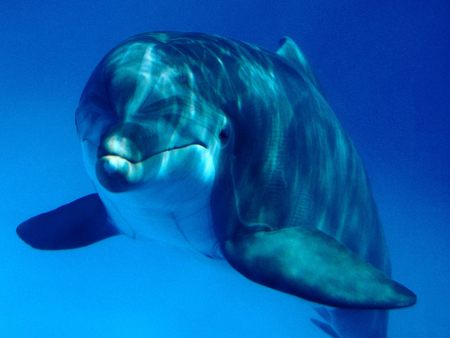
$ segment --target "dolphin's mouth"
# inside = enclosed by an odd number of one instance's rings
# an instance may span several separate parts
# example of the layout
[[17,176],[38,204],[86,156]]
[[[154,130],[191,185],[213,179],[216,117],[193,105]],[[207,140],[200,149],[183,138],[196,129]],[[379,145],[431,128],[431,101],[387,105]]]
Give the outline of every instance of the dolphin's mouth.
[[165,149],[158,151],[153,152],[148,155],[144,157],[138,152],[130,153],[125,153],[118,151],[112,150],[108,151],[103,148],[99,149],[98,155],[98,159],[107,158],[114,159],[112,158],[123,160],[128,162],[132,164],[138,164],[143,162],[155,156],[168,152],[182,149],[187,148],[193,146],[200,146],[206,149],[208,147],[204,143],[200,142],[194,142],[184,145],[176,146]]
[[103,149],[99,149],[96,167],[96,175],[100,183],[108,190],[114,192],[121,192],[129,189],[141,182],[147,177],[152,176],[152,170],[155,170],[155,162],[152,161],[159,155],[174,151],[178,151],[192,147],[201,147],[207,149],[207,146],[201,142],[195,142],[187,144],[173,147],[153,152],[144,157],[139,152],[132,152],[128,154],[124,152]]

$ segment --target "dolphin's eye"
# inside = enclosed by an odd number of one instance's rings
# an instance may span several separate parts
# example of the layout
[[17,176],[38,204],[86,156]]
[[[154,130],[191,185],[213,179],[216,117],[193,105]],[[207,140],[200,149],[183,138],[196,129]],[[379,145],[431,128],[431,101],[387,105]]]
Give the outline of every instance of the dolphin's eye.
[[219,137],[221,141],[225,141],[228,140],[229,135],[228,134],[226,130],[222,130],[219,135]]
[[220,141],[222,145],[222,146],[226,146],[228,144],[230,137],[230,128],[229,124],[226,124],[224,128],[220,131],[219,136]]

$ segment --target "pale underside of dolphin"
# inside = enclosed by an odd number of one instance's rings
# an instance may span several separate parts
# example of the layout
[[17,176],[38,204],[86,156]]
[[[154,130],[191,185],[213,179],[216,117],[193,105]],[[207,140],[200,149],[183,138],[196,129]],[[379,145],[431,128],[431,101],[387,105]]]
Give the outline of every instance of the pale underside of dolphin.
[[[253,281],[321,304],[352,309],[390,309],[413,305],[417,299],[412,292],[390,278],[390,265],[382,230],[368,180],[361,159],[326,102],[302,53],[291,39],[285,38],[276,54],[245,43],[200,33],[156,32],[132,37],[108,53],[95,69],[84,90],[76,114],[77,130],[81,141],[86,168],[98,192],[21,223],[17,230],[19,236],[33,247],[41,249],[64,249],[81,247],[118,234],[148,238],[174,245],[190,247],[212,257],[225,257],[234,268]],[[330,335],[338,335],[329,324],[316,321]],[[384,311],[372,311],[385,320]],[[328,314],[321,310],[320,315],[326,322]]]

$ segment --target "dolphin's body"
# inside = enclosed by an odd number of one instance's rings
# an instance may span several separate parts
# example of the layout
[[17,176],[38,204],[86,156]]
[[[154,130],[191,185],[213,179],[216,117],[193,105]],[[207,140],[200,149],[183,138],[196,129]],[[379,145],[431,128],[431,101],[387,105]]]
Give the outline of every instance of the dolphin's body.
[[[86,168],[98,192],[22,223],[17,230],[20,237],[34,247],[42,249],[61,249],[81,247],[120,233],[135,237],[145,237],[181,246],[187,246],[213,257],[224,256],[234,268],[253,281],[316,302],[349,310],[318,310],[325,322],[314,321],[325,331],[334,336],[346,331],[335,320],[344,313],[367,319],[361,331],[367,336],[380,337],[385,335],[386,309],[409,306],[415,303],[415,295],[405,287],[390,279],[390,265],[381,226],[363,165],[355,149],[320,92],[317,83],[303,55],[293,41],[286,38],[276,54],[238,41],[197,33],[160,33],[143,34],[129,39],[111,51],[98,65],[85,87],[76,114],[77,131],[81,140]],[[373,309],[359,312],[351,309]]]

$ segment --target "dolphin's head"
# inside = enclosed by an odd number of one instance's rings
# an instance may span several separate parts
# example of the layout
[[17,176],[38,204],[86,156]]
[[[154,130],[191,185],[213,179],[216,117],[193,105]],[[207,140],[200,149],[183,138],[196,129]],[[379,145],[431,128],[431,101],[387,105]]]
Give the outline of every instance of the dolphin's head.
[[133,38],[112,50],[99,64],[84,89],[76,115],[77,129],[82,143],[87,170],[103,201],[114,198],[118,205],[131,202],[134,206],[151,204],[152,208],[165,211],[180,210],[180,206],[189,208],[186,203],[196,203],[201,197],[203,205],[210,203],[217,238],[223,239],[233,232],[232,224],[275,224],[281,215],[288,214],[291,206],[285,197],[296,192],[287,177],[295,174],[296,162],[286,152],[295,152],[297,146],[288,140],[288,136],[293,134],[297,125],[290,100],[281,89],[281,82],[276,80],[272,60],[264,53],[251,53],[248,46],[211,36],[182,34],[148,33]]
[[[227,142],[229,129],[228,119],[222,111],[198,94],[195,75],[192,70],[175,51],[165,48],[165,44],[133,41],[120,46],[107,55],[97,67],[85,88],[76,113],[77,130],[81,140],[86,166],[91,179],[103,189],[111,193],[135,192],[144,188],[153,190],[155,195],[166,203],[178,198],[186,199],[200,190],[211,187],[215,174],[220,152]],[[165,194],[170,194],[168,198],[164,199]]]

